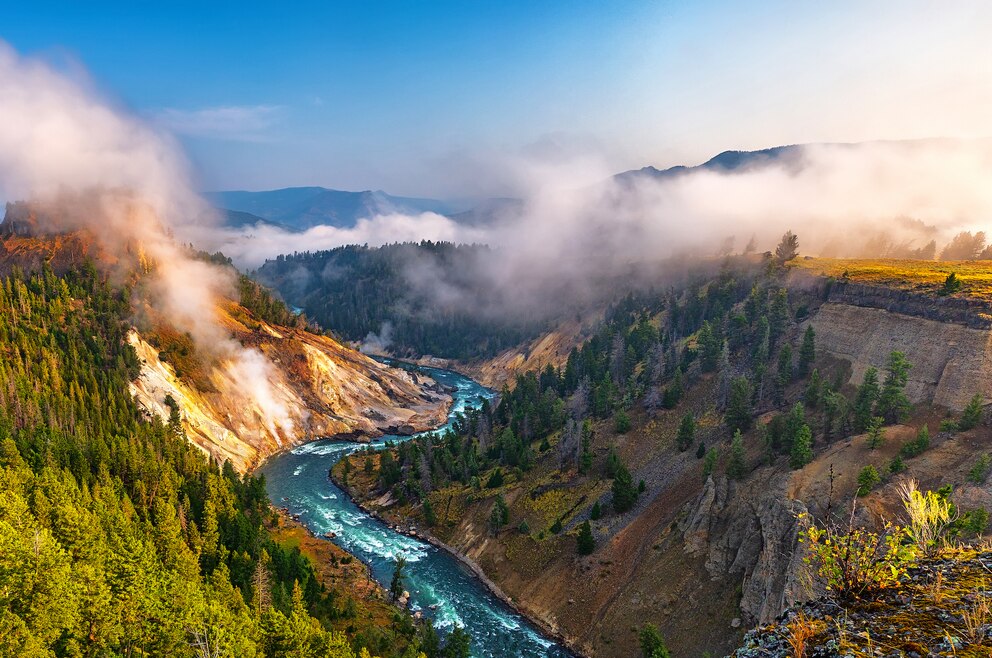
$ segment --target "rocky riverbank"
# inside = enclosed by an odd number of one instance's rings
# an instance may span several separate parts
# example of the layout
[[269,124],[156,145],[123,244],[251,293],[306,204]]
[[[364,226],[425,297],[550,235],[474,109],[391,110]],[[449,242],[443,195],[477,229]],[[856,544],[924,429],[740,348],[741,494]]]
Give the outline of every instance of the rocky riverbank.
[[423,541],[449,554],[470,570],[492,595],[536,627],[545,635],[552,638],[565,647],[577,658],[583,658],[584,655],[574,643],[558,629],[530,615],[489,578],[478,563],[435,537],[430,531],[372,508],[356,495],[349,486],[334,475],[332,471],[329,475],[330,479],[363,511],[391,528],[395,532]]

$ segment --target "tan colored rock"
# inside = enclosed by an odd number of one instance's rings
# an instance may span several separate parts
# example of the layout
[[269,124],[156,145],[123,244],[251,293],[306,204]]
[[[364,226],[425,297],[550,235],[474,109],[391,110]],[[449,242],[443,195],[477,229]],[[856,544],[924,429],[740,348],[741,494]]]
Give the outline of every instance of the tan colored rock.
[[902,351],[913,365],[905,391],[912,402],[926,401],[957,410],[964,408],[975,393],[980,393],[987,399],[992,399],[992,378],[987,377],[992,368],[992,331],[979,329],[872,308],[832,303],[823,305],[810,321],[816,332],[817,349],[849,362],[852,367],[851,382],[857,385],[868,367],[873,366],[883,371],[891,351]]

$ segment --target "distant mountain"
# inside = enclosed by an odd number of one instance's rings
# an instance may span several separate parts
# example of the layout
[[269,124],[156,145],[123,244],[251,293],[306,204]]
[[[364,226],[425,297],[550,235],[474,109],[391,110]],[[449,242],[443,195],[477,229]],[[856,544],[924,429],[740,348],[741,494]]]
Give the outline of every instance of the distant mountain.
[[339,227],[350,227],[363,218],[392,213],[417,214],[425,212],[432,212],[448,216],[471,210],[472,204],[434,199],[393,196],[380,190],[374,191],[353,192],[336,190],[319,187],[295,187],[268,191],[226,191],[208,192],[204,196],[216,206],[223,209],[254,215],[292,230],[303,230],[320,225]]
[[804,145],[788,145],[753,151],[725,151],[700,165],[692,166],[679,165],[664,169],[658,169],[652,166],[647,166],[640,169],[627,171],[615,175],[613,179],[623,182],[629,182],[644,177],[656,179],[673,178],[690,173],[701,171],[712,171],[720,173],[739,171],[765,166],[771,164],[800,167]]
[[290,230],[286,225],[246,212],[221,208],[217,208],[223,221],[223,225],[229,228],[236,228],[251,227],[259,225],[259,224],[283,229]]

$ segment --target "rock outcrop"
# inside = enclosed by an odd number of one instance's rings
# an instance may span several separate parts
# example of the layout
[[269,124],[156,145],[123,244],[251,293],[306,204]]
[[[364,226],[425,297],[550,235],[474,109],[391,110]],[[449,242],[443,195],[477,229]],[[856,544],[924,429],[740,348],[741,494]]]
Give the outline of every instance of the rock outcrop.
[[740,610],[748,624],[768,622],[780,615],[791,602],[805,599],[809,594],[803,586],[801,557],[796,550],[799,526],[797,516],[807,510],[802,501],[786,498],[785,491],[786,474],[778,474],[758,486],[729,482],[726,477],[709,478],[698,498],[686,506],[680,525],[687,554],[705,556],[705,569],[714,580],[730,577],[741,582]]
[[431,379],[388,366],[337,343],[329,337],[264,323],[252,331],[229,316],[227,325],[240,340],[267,357],[273,368],[268,369],[268,389],[278,398],[273,401],[286,415],[287,422],[277,423],[238,390],[251,385],[230,362],[220,358],[213,364],[209,377],[212,390],[199,390],[193,382],[177,376],[172,366],[159,358],[159,352],[134,330],[128,336],[142,363],[141,372],[130,388],[140,404],[148,412],[167,420],[171,412],[166,399],[169,395],[177,406],[184,430],[191,441],[218,461],[229,460],[238,471],[248,471],[268,455],[319,438],[342,436],[362,441],[393,432],[426,430],[443,423],[452,398]]
[[867,306],[858,306],[830,301],[822,305],[809,321],[816,331],[817,348],[850,363],[852,369],[850,381],[857,385],[868,367],[884,368],[890,353],[895,350],[904,352],[914,367],[910,370],[906,393],[913,402],[931,402],[955,410],[961,410],[976,393],[980,393],[987,399],[992,399],[992,380],[986,374],[992,370],[992,331],[951,322],[934,320]]

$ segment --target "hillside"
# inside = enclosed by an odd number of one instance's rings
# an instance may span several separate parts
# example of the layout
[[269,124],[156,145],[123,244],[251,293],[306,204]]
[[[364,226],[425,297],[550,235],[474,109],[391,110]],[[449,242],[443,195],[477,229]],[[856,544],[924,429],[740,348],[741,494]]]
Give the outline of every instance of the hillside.
[[507,301],[508,292],[490,284],[482,272],[499,267],[500,257],[497,251],[485,246],[424,241],[379,247],[353,246],[281,256],[265,262],[253,275],[259,282],[277,291],[288,304],[304,309],[307,315],[349,341],[360,342],[365,350],[403,357],[432,356],[464,360],[493,356],[537,336],[547,324],[547,316],[559,312],[558,308],[527,314],[513,311]]
[[174,417],[165,422],[142,413],[128,389],[144,367],[128,339],[133,311],[128,291],[112,283],[91,264],[56,274],[48,265],[29,275],[20,270],[0,276],[0,607],[0,656],[138,655],[201,656],[322,655],[331,658],[355,658],[360,648],[373,645],[382,656],[399,655],[410,645],[415,652],[417,628],[364,582],[363,571],[341,565],[348,558],[337,553],[338,563],[316,567],[299,549],[300,543],[272,512],[263,481],[205,459],[185,435],[184,424]]
[[[147,302],[136,302],[134,325],[126,339],[135,350],[142,368],[130,387],[142,408],[166,421],[176,412],[191,442],[221,463],[228,460],[240,472],[248,471],[268,454],[319,438],[341,436],[358,439],[378,437],[385,433],[410,433],[436,426],[444,420],[451,398],[431,381],[385,365],[306,328],[281,326],[275,320],[288,321],[292,314],[253,283],[240,289],[243,296],[253,295],[254,312],[230,299],[216,306],[212,320],[255,361],[240,361],[228,352],[216,354],[196,343]],[[31,272],[46,266],[57,272],[71,272],[90,261],[119,278],[132,277],[135,265],[103,251],[87,231],[46,234],[36,223],[13,215],[0,226],[0,273],[19,268]],[[253,397],[240,394],[253,386],[253,377],[264,376],[272,392],[264,395],[269,407],[261,408]],[[272,409],[279,409],[280,419],[271,418]],[[271,316],[267,322],[259,313]]]
[[225,322],[239,340],[260,350],[278,366],[273,382],[295,430],[291,434],[265,423],[262,410],[246,406],[229,391],[242,384],[230,364],[222,361],[214,364],[208,377],[210,385],[201,391],[195,383],[176,375],[176,370],[152,343],[164,344],[159,334],[153,331],[146,340],[138,331],[128,334],[128,342],[134,347],[143,368],[130,387],[141,407],[167,420],[170,414],[167,396],[176,402],[185,429],[192,441],[218,461],[228,460],[241,472],[250,470],[269,454],[320,438],[339,437],[360,440],[378,437],[386,433],[410,433],[427,429],[444,422],[450,397],[430,381],[390,367],[344,347],[328,337],[260,322],[236,307],[240,319],[228,314]]
[[296,187],[265,191],[224,191],[208,192],[204,196],[219,208],[251,214],[294,230],[304,230],[321,224],[340,228],[354,226],[359,219],[396,213],[415,214],[430,212],[447,215],[470,210],[465,205],[433,199],[392,196],[380,190],[355,192],[329,189],[321,187]]
[[[609,311],[602,326],[560,366],[520,376],[496,407],[468,419],[454,434],[394,450],[388,460],[376,455],[365,469],[352,466],[346,476],[351,492],[367,505],[404,525],[414,523],[472,560],[524,610],[589,656],[633,655],[643,623],[658,625],[674,656],[729,653],[752,624],[771,622],[792,603],[814,597],[798,542],[801,512],[825,523],[844,519],[869,463],[880,476],[861,501],[858,523],[872,527],[901,515],[896,484],[912,477],[926,490],[952,486],[954,504],[970,515],[992,508],[980,456],[992,452],[992,432],[981,420],[982,405],[988,400],[985,354],[991,336],[976,307],[950,304],[939,317],[929,311],[937,297],[930,291],[903,292],[875,284],[867,289],[802,272],[803,260],[784,268],[752,269],[742,263],[662,297],[638,296]],[[866,426],[876,414],[882,419],[881,445],[874,448]],[[578,539],[587,521],[591,531],[592,555],[580,555]],[[865,383],[869,368],[878,368],[876,390]],[[971,541],[982,525],[961,532],[959,539]],[[967,406],[978,421],[958,422]],[[339,483],[345,477],[343,464],[334,472]],[[735,427],[743,430],[739,443],[731,439]],[[899,351],[911,368],[892,360]],[[686,417],[693,428],[683,442]]]

